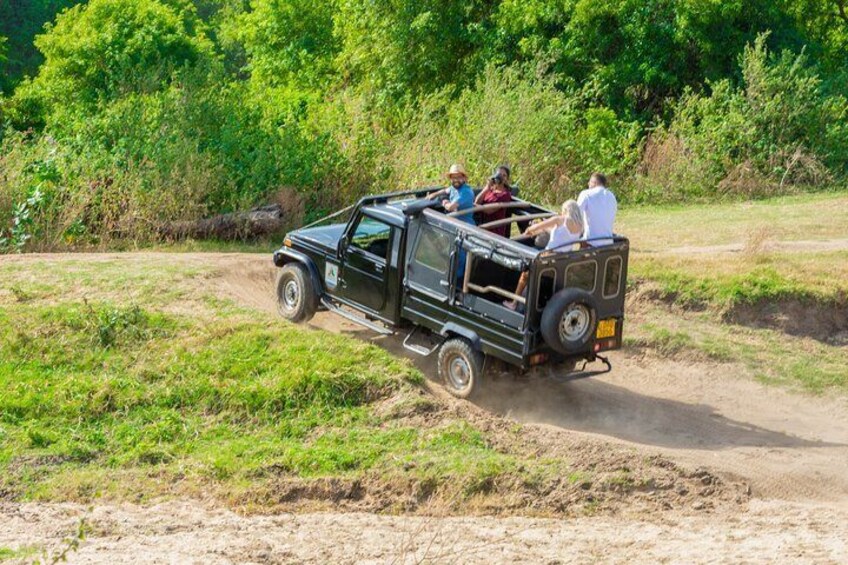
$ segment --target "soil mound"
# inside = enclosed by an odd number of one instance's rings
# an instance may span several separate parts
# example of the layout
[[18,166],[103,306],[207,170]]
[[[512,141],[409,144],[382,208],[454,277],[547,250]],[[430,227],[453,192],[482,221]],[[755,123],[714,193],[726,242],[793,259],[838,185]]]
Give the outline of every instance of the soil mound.
[[[740,303],[723,309],[715,308],[715,313],[722,322],[757,328],[765,328],[777,330],[796,337],[807,337],[832,345],[848,345],[848,296],[831,301],[820,301],[810,298],[789,298],[773,301],[759,301],[752,303]],[[627,313],[641,312],[643,304],[657,304],[685,312],[690,311],[701,312],[711,309],[708,304],[681,300],[677,293],[666,293],[653,283],[637,280],[629,292],[627,303]]]
[[775,329],[794,336],[807,337],[833,345],[848,345],[848,301],[841,303],[823,303],[812,300],[786,299],[781,301],[738,305],[725,312],[724,320],[731,323],[752,327]]

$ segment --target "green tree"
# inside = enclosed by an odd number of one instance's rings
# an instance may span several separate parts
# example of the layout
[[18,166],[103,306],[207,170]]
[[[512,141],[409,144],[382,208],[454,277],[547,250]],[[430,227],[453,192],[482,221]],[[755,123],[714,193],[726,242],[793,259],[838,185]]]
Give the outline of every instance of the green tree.
[[339,0],[339,9],[336,19],[336,33],[341,43],[341,50],[336,64],[344,84],[354,83],[387,99],[411,98],[420,94],[434,91],[449,85],[465,85],[473,82],[475,74],[482,70],[481,55],[488,34],[493,32],[491,14],[498,4],[481,0],[461,2],[450,0],[391,0],[384,2],[364,2],[357,0]]
[[33,44],[34,37],[43,30],[44,25],[52,20],[62,10],[79,3],[82,0],[0,0],[0,36],[7,37],[7,60],[0,62],[0,88],[9,94],[23,77],[34,75],[44,58]]
[[25,108],[43,108],[48,117],[55,111],[65,115],[82,109],[93,110],[99,104],[132,93],[152,92],[165,88],[177,71],[210,63],[214,60],[212,45],[199,28],[199,21],[191,8],[178,12],[172,7],[154,0],[92,0],[88,4],[75,6],[59,15],[54,25],[47,25],[45,33],[37,37],[35,43],[45,58],[37,76],[19,88],[16,95]]
[[493,57],[502,61],[537,60],[565,86],[580,88],[589,99],[610,106],[620,113],[629,113],[648,121],[660,113],[687,87],[702,88],[708,80],[740,79],[736,58],[746,44],[754,41],[758,33],[770,31],[769,43],[772,48],[797,50],[810,41],[782,2],[768,0],[503,0],[495,18],[501,32],[496,38]]
[[251,0],[250,10],[235,19],[229,32],[242,43],[249,58],[248,69],[255,80],[261,85],[270,87],[293,86],[305,89],[317,88],[326,84],[332,73],[333,60],[337,52],[337,42],[333,33],[333,21],[335,10],[333,0]]

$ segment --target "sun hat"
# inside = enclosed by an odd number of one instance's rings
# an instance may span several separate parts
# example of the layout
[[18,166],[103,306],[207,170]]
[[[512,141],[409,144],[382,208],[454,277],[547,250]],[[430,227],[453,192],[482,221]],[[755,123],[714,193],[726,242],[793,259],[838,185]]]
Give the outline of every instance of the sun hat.
[[447,176],[450,177],[458,175],[467,176],[467,174],[464,168],[461,164],[453,164],[448,171]]

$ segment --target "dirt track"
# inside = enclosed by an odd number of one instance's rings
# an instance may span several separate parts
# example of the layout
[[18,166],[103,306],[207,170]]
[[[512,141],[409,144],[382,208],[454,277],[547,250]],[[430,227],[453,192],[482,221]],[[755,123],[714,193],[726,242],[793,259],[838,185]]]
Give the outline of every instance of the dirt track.
[[[425,557],[449,561],[554,560],[718,560],[723,561],[788,559],[812,562],[848,561],[848,400],[812,397],[764,386],[739,373],[744,370],[731,364],[687,363],[642,357],[626,352],[613,355],[615,369],[610,375],[567,383],[502,375],[492,378],[477,405],[489,411],[529,424],[556,441],[559,434],[575,434],[631,447],[647,455],[660,453],[687,467],[704,466],[752,485],[754,499],[747,510],[728,510],[699,516],[670,514],[621,518],[588,518],[565,522],[528,519],[463,518],[437,519],[328,514],[246,518],[188,503],[154,509],[99,507],[93,512],[108,525],[78,556],[80,562],[129,561],[184,562],[190,555],[199,562],[337,561],[356,558],[381,562]],[[272,268],[266,256],[231,254],[162,254],[156,259],[218,266],[218,275],[203,282],[243,305],[273,314]],[[57,538],[71,529],[78,507],[43,505],[7,505],[1,508],[0,546],[35,535]],[[313,325],[373,341],[401,356],[400,339],[379,338],[334,316],[321,313]],[[417,361],[432,374],[425,361]],[[412,538],[415,547],[404,546]]]
[[[787,500],[848,503],[848,398],[818,398],[764,385],[738,374],[742,369],[731,364],[681,362],[636,356],[618,351],[611,357],[615,367],[613,373],[587,380],[564,382],[548,379],[521,379],[506,375],[493,376],[476,404],[488,410],[525,423],[545,425],[553,434],[562,429],[630,445],[651,454],[660,452],[688,466],[702,465],[749,480],[757,496]],[[230,257],[240,266],[222,269],[221,291],[241,303],[274,314],[273,268],[258,260]],[[397,355],[406,355],[398,337],[381,337],[325,312],[311,322],[316,327],[371,340]],[[428,375],[434,375],[433,367],[420,358],[415,360]]]

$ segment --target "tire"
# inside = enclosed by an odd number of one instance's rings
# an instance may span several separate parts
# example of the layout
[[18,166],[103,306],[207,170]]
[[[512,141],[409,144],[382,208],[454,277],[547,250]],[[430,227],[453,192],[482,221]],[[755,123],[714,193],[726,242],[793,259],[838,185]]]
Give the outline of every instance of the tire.
[[559,291],[548,302],[542,314],[541,323],[541,332],[546,343],[554,350],[565,355],[572,355],[590,350],[597,326],[597,306],[593,296],[587,292],[580,289],[570,288]]
[[472,396],[479,387],[483,372],[484,356],[481,352],[475,350],[467,340],[462,338],[450,338],[441,346],[438,357],[438,369],[439,375],[449,393],[458,398],[466,399]]
[[305,322],[311,319],[317,310],[318,299],[308,272],[302,265],[295,263],[289,263],[283,267],[277,281],[276,291],[277,295],[277,308],[281,316],[290,321],[296,323]]

